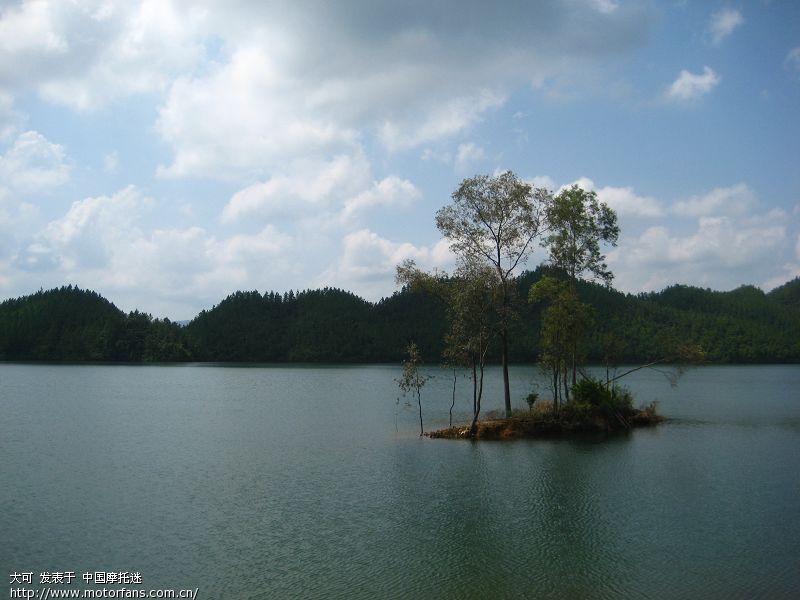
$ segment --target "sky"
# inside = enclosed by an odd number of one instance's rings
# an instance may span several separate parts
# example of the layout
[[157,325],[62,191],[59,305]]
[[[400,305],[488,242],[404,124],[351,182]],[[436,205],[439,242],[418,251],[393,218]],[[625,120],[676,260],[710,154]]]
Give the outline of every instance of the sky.
[[[72,283],[99,292],[126,311],[136,309],[177,320],[188,319],[237,290],[279,291],[340,287],[374,301],[395,292],[395,265],[409,257],[425,268],[452,269],[455,260],[435,226],[435,214],[465,177],[511,170],[527,182],[556,191],[574,182],[591,189],[617,212],[622,233],[607,255],[617,289],[637,294],[679,283],[725,290],[752,283],[766,291],[800,275],[800,3],[793,1],[544,0],[538,1],[408,0],[267,1],[259,0],[0,0],[0,300]],[[546,257],[539,247],[526,265],[532,269]]]

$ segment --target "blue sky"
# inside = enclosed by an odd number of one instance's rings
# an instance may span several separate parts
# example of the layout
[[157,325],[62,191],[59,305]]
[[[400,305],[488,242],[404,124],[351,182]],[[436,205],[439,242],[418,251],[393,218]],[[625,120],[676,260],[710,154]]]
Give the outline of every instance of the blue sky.
[[[493,3],[443,0],[438,2],[181,0],[108,1],[0,1],[0,299],[70,283],[99,291],[125,310],[136,308],[175,319],[190,318],[237,289],[282,291],[337,285],[374,301],[394,291],[394,265],[408,257],[427,268],[452,268],[454,259],[435,228],[434,215],[463,177],[511,169],[524,179],[553,190],[578,181],[618,211],[623,235],[608,255],[618,289],[635,293],[683,283],[724,290],[751,283],[768,290],[800,274],[800,3],[785,1],[724,2],[592,0]],[[545,257],[541,249],[530,260],[531,268]]]

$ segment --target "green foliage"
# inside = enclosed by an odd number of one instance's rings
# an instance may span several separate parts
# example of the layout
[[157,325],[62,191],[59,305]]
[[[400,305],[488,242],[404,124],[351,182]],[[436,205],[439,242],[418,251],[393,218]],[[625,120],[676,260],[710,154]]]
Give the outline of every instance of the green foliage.
[[573,402],[587,404],[596,407],[598,407],[605,402],[611,397],[611,392],[600,382],[591,378],[586,378],[578,381],[572,388]]
[[[197,360],[267,362],[302,360],[321,362],[399,362],[410,339],[416,340],[422,359],[433,363],[441,358],[449,325],[447,304],[435,296],[406,288],[374,304],[345,291],[332,289],[287,294],[250,292],[237,292],[195,318],[187,327],[136,311],[126,314],[97,293],[68,286],[0,302],[0,360],[101,361],[164,361]],[[708,363],[800,362],[800,306],[791,303],[791,292],[798,287],[797,280],[766,294],[750,286],[726,293],[685,286],[673,286],[659,293],[627,295],[598,284],[577,281],[577,299],[594,307],[593,325],[579,349],[587,361],[604,362],[608,355],[612,364],[641,363],[671,355],[677,360],[695,360],[678,351],[689,346],[702,347]],[[512,361],[531,364],[543,350],[540,334],[546,304],[520,304],[518,319],[509,322],[509,348]],[[518,276],[514,283],[521,296],[546,275],[563,278],[564,274],[548,266]],[[498,344],[489,347],[488,362],[499,362]]]
[[539,215],[540,208],[547,194],[545,190],[535,189],[523,182],[513,172],[507,171],[496,176],[480,175],[463,180],[452,196],[453,203],[439,210],[436,215],[437,227],[450,242],[451,249],[466,262],[491,264],[498,272],[504,282],[519,264],[523,264],[531,250],[531,243],[539,231],[540,220]]
[[67,286],[16,299],[8,300],[0,304],[0,360],[99,361],[125,361],[130,362],[187,360],[190,356],[179,326],[166,320],[155,320],[149,315],[135,311],[127,315],[95,292],[82,290],[73,286]]
[[625,418],[633,412],[633,397],[629,390],[621,386],[608,387],[598,380],[591,378],[584,378],[572,385],[572,400],[568,403],[583,407],[591,407],[592,411],[610,418],[618,414]]
[[586,271],[610,285],[613,275],[608,269],[600,250],[601,241],[615,246],[619,235],[616,213],[604,203],[598,202],[595,191],[586,191],[575,184],[553,197],[545,204],[544,217],[548,226],[549,233],[542,241],[542,245],[549,250],[551,264],[567,273],[570,279],[575,282]]
[[529,410],[532,411],[535,404],[539,397],[539,394],[536,392],[531,392],[527,395],[526,399],[526,403],[527,403],[529,407]]

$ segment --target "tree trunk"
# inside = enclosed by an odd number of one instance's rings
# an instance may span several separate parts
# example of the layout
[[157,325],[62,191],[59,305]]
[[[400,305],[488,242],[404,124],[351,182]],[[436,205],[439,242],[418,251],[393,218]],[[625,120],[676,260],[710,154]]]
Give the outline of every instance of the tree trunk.
[[502,363],[503,375],[504,395],[505,413],[507,418],[511,416],[511,406],[510,389],[508,369],[508,347],[507,332],[504,327],[502,334]]
[[554,362],[552,367],[553,381],[553,406],[554,412],[558,412],[559,401],[560,381],[558,363]]
[[423,427],[423,421],[421,403],[421,399],[420,390],[418,386],[417,389],[418,402],[419,410],[420,432],[420,437],[423,436],[424,432]]
[[473,417],[475,417],[477,413],[477,382],[476,359],[474,353],[472,355],[472,369],[473,391]]
[[457,379],[457,372],[455,368],[453,368],[453,372],[454,376],[453,383],[452,399],[449,414],[449,426],[452,427],[452,414],[455,402],[456,387]]
[[475,410],[472,423],[470,429],[470,435],[474,435],[477,430],[477,421],[480,413],[481,407],[481,402],[483,386],[484,368],[484,358],[482,357],[480,364],[480,381],[478,391],[476,398]]

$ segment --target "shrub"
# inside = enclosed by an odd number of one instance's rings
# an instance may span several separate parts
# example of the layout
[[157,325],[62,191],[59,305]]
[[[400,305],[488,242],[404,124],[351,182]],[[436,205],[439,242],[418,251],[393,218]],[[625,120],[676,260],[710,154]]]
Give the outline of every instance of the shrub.
[[598,407],[609,400],[611,394],[602,383],[594,379],[587,378],[579,381],[572,387],[572,401],[578,404],[586,404],[596,407]]
[[576,383],[572,388],[572,402],[578,405],[584,405],[592,407],[599,413],[609,417],[616,415],[628,416],[633,413],[633,396],[629,390],[621,386],[614,386],[610,390],[601,382],[595,379],[587,378]]
[[532,411],[534,406],[534,405],[538,399],[538,393],[534,392],[530,392],[526,398],[526,401],[529,407],[529,410]]

